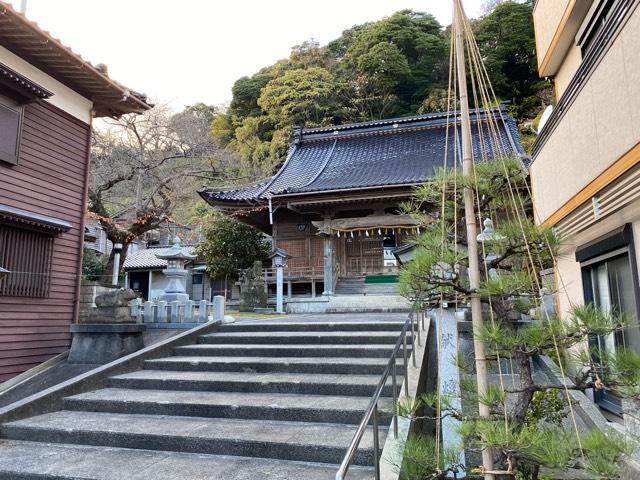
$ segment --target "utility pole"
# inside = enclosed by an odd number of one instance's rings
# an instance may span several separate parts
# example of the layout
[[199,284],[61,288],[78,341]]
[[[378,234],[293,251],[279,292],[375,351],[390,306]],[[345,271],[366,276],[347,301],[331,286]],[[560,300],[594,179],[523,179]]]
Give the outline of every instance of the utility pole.
[[[474,192],[472,188],[466,186],[463,193],[469,264],[469,280],[472,293],[470,297],[474,339],[475,361],[478,394],[481,398],[485,396],[488,389],[487,363],[484,344],[479,338],[482,327],[482,307],[478,290],[480,286],[480,271],[478,251],[476,218]],[[459,97],[461,114],[461,135],[462,167],[464,178],[471,178],[473,171],[472,146],[465,61],[464,30],[463,9],[461,0],[454,0],[455,34],[455,47]],[[482,450],[483,467],[487,471],[493,471],[493,458],[491,449]],[[480,417],[490,417],[490,411],[488,406],[479,401],[479,411]],[[494,474],[484,473],[485,480],[494,480]]]

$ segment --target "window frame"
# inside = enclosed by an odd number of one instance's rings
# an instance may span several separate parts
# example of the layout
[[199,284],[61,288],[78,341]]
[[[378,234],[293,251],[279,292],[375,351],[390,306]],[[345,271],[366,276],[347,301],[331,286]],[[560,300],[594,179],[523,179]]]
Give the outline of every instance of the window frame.
[[[20,235],[34,235],[34,240],[30,241],[29,250],[26,254],[22,253],[20,257],[21,264],[28,263],[29,267],[20,266],[17,272],[12,264],[6,263],[0,256],[0,262],[4,262],[2,266],[11,272],[0,280],[0,298],[49,298],[50,292],[55,244],[55,234],[49,231],[12,222],[0,220],[0,232],[4,229],[13,231],[13,242],[7,250],[11,256],[12,247],[24,245],[24,241],[16,241]],[[30,282],[31,278],[26,280],[14,275],[25,275],[21,272],[35,267],[31,257],[38,246],[34,246],[35,241],[40,241],[43,254],[45,258],[40,263],[41,268],[36,273],[43,276],[40,282]],[[9,285],[9,278],[21,285]],[[0,241],[4,239],[0,236]]]
[[[577,248],[575,257],[580,266],[582,281],[583,296],[585,303],[595,303],[595,295],[592,280],[592,269],[601,263],[613,260],[618,257],[626,256],[630,271],[632,292],[634,296],[635,312],[636,319],[640,323],[640,295],[639,280],[632,226],[628,223],[585,245]],[[602,408],[616,415],[623,415],[621,399],[615,395],[606,392],[594,391],[594,400]],[[591,344],[594,339],[589,339]],[[640,348],[640,344],[635,347]]]
[[20,157],[22,135],[24,116],[24,105],[20,102],[5,95],[0,90],[0,108],[4,108],[18,113],[19,118],[18,123],[17,135],[15,149],[15,156],[11,158],[5,157],[0,148],[0,164],[18,165]]

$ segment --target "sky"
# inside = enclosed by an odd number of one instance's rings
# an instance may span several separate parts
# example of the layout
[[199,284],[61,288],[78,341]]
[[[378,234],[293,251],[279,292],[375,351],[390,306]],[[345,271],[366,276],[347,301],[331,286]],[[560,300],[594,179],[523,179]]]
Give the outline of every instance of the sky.
[[[108,66],[110,76],[133,90],[145,93],[155,102],[167,104],[176,111],[198,102],[221,106],[231,100],[231,87],[236,80],[289,55],[291,47],[313,38],[323,45],[338,37],[342,31],[356,24],[377,20],[405,8],[432,13],[444,25],[451,24],[451,0],[207,0],[27,0],[27,17],[93,64],[103,63]],[[478,16],[484,0],[463,0],[468,16]],[[17,9],[21,0],[10,0]]]

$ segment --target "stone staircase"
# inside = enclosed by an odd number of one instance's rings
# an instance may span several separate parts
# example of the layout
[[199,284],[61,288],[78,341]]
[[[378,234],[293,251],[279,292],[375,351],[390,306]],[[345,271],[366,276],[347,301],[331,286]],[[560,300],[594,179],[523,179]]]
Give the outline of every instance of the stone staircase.
[[[198,344],[176,347],[174,356],[146,361],[143,370],[112,377],[107,388],[64,398],[63,410],[0,425],[0,479],[125,479],[310,480],[332,479],[374,391],[402,326],[399,321],[371,322],[283,322],[252,322],[223,325],[218,332],[200,337]],[[348,479],[373,479],[373,440],[370,432],[365,436]],[[390,425],[391,388],[387,385],[381,403],[383,425]],[[388,429],[382,429],[382,446]]]
[[335,294],[338,295],[350,295],[395,296],[399,295],[399,287],[398,283],[365,283],[364,277],[344,277],[339,279],[336,285]]
[[338,280],[336,285],[335,292],[336,295],[363,295],[365,291],[364,277],[343,277]]

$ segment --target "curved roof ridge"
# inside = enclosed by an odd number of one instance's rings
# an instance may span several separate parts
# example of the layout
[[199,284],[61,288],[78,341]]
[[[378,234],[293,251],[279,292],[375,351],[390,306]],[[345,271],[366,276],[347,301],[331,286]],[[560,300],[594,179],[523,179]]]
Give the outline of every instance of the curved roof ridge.
[[322,173],[323,173],[330,161],[336,146],[338,139],[339,138],[335,138],[332,146],[329,152],[328,153],[324,163],[317,173],[310,181],[301,187],[302,188],[310,186],[313,182],[319,178]]
[[281,176],[290,161],[293,157],[297,149],[297,145],[295,142],[290,149],[288,153],[287,157],[280,169],[276,174],[272,176],[270,181],[266,185],[265,187],[258,192],[257,196],[262,197],[270,186]]

